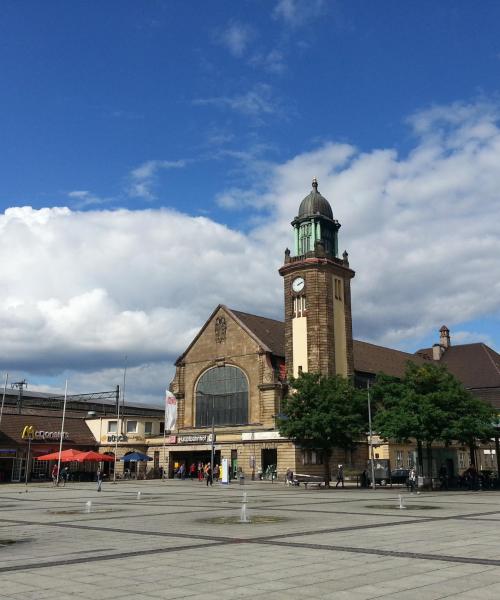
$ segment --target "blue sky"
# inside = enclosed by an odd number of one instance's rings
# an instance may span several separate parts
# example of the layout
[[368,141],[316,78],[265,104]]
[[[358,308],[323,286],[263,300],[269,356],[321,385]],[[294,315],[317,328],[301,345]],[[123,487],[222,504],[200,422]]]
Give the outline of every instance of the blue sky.
[[[1,319],[10,332],[0,352],[0,368],[29,375],[35,384],[57,386],[68,375],[81,389],[113,379],[126,354],[137,375],[136,398],[151,398],[169,381],[172,361],[219,301],[240,309],[281,318],[281,283],[276,272],[289,236],[289,222],[315,175],[343,225],[341,233],[358,273],[354,320],[357,337],[411,350],[436,341],[438,327],[445,321],[462,341],[484,340],[500,349],[497,265],[491,261],[499,240],[489,225],[496,219],[500,71],[499,2],[412,3],[309,0],[253,0],[234,2],[122,2],[4,2],[0,24],[0,132],[0,199],[3,221],[2,263],[9,261]],[[234,277],[251,262],[250,275],[265,282],[265,290],[249,290],[247,280]],[[162,335],[148,352],[140,333],[151,329]],[[114,324],[103,340],[95,316],[105,314]],[[444,247],[435,246],[431,222],[450,236]],[[44,337],[43,352],[28,351],[30,332]],[[192,251],[192,262],[203,253],[203,269],[182,262]],[[426,282],[420,305],[414,305],[419,280]],[[84,340],[76,345],[63,335],[69,321],[73,337]],[[370,248],[381,254],[378,263],[369,262]],[[131,335],[130,314],[139,333]]]

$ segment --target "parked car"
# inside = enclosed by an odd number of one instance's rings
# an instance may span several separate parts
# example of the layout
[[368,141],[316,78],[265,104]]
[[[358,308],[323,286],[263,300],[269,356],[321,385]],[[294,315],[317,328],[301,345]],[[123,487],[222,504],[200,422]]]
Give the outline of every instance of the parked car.
[[407,485],[410,469],[396,469],[391,471],[390,478],[391,484],[403,484]]

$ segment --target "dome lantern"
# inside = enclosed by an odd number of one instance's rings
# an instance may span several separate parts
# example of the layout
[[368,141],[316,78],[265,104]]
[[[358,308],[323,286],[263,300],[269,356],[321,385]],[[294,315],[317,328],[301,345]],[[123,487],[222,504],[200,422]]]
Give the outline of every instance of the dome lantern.
[[338,253],[337,233],[340,225],[333,217],[333,211],[328,201],[318,190],[318,179],[313,178],[311,191],[301,202],[297,216],[292,223],[295,235],[295,255],[299,256],[317,252],[336,257]]

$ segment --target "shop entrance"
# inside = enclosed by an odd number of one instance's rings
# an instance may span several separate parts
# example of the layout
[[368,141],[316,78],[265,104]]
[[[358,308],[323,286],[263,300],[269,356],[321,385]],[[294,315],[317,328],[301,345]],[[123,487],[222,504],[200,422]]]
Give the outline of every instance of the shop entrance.
[[[169,469],[169,478],[173,478],[183,463],[185,467],[186,477],[189,477],[190,466],[194,464],[197,470],[198,464],[201,462],[204,466],[211,461],[211,450],[201,451],[191,451],[187,450],[182,452],[170,452]],[[221,454],[219,449],[214,452],[214,466],[221,463]],[[195,476],[197,476],[197,471]]]
[[269,476],[271,472],[275,472],[277,469],[277,449],[262,449],[261,459],[262,461],[262,471],[264,477]]

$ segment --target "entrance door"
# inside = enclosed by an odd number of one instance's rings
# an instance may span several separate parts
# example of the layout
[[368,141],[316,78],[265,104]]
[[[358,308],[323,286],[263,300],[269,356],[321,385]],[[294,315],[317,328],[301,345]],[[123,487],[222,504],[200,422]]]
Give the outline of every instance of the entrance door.
[[277,469],[277,449],[262,449],[262,469],[264,477],[271,477],[271,472],[275,472]]
[[24,460],[20,458],[16,458],[13,460],[11,481],[14,482],[20,482],[24,470],[23,466]]
[[237,450],[232,448],[231,453],[231,463],[230,478],[232,478],[236,479],[238,470],[238,461]]

